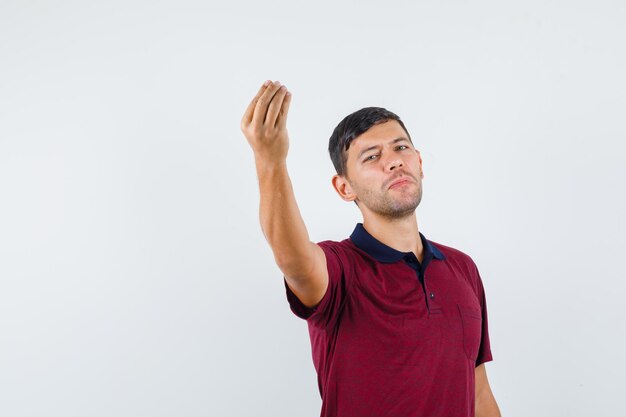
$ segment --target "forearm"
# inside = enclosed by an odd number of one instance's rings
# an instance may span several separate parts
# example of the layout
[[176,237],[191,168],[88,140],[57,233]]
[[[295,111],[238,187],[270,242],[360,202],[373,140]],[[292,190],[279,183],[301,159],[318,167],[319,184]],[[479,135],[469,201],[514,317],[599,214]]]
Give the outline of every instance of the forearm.
[[476,398],[475,407],[475,417],[501,417],[501,414],[497,404],[491,390],[489,390],[480,397]]
[[313,253],[307,230],[298,208],[293,189],[287,170],[286,161],[268,161],[256,158],[256,164],[260,193],[260,223],[265,237],[271,247],[277,264],[284,272],[289,271],[295,276],[313,263]]

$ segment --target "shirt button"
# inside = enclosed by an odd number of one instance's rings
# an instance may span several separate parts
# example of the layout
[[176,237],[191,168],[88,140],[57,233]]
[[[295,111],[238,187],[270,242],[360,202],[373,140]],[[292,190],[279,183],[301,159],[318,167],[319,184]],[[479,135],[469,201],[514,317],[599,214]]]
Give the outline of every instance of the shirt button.
[[433,293],[431,293],[430,296],[431,299],[435,297],[435,294]]

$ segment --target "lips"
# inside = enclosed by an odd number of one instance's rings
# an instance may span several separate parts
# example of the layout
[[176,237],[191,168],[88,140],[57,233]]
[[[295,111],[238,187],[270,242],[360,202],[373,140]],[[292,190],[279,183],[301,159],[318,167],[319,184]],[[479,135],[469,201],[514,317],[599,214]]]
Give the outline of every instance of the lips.
[[389,189],[393,188],[394,187],[409,183],[412,181],[410,179],[405,177],[406,178],[402,178],[398,179],[392,183],[389,187]]

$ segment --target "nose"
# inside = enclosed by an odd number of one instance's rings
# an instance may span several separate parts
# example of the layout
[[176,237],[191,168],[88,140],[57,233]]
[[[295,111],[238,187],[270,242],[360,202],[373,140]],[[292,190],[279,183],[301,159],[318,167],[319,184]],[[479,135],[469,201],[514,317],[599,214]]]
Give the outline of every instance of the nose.
[[385,170],[388,171],[392,171],[395,169],[403,166],[403,162],[402,161],[397,155],[393,155],[390,159],[390,160],[386,162],[385,166]]

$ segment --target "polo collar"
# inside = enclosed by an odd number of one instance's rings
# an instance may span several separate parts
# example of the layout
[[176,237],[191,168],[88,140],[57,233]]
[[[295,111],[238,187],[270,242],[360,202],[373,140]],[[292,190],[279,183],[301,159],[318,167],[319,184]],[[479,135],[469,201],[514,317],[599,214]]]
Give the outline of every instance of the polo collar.
[[[380,262],[387,263],[392,263],[398,261],[411,252],[401,252],[386,245],[374,238],[364,227],[362,223],[358,223],[350,236],[351,241],[358,247]],[[426,239],[423,234],[419,232],[420,237],[422,241],[424,249],[424,258],[426,259],[428,254],[431,253],[433,257],[442,260],[446,258],[436,246]]]

